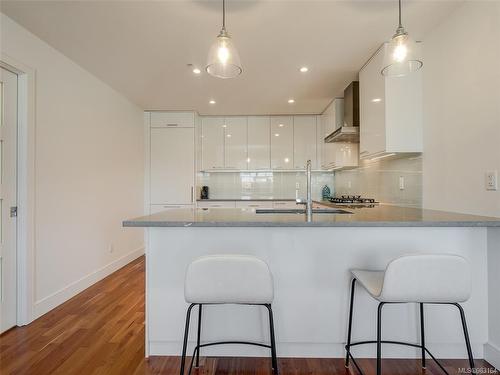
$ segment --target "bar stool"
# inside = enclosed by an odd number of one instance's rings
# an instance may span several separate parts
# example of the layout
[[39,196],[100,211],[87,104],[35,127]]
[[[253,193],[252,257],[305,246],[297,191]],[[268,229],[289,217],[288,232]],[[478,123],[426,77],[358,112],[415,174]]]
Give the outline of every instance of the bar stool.
[[[273,316],[271,305],[274,295],[272,275],[267,264],[263,261],[255,257],[243,255],[212,255],[199,258],[192,262],[188,267],[185,280],[185,300],[190,304],[187,310],[186,321],[182,352],[180,374],[184,375],[185,363],[191,311],[198,304],[198,321],[197,344],[193,352],[189,369],[190,375],[193,364],[193,360],[196,355],[196,367],[199,367],[200,348],[209,346],[225,344],[244,344],[265,347],[271,349],[272,367],[274,374],[278,375],[278,367],[277,363]],[[270,345],[255,342],[237,341],[225,341],[200,344],[201,329],[202,307],[211,304],[224,304],[257,305],[266,307],[269,315],[270,335]]]
[[[474,361],[469,338],[464,311],[459,303],[468,300],[470,296],[471,280],[469,265],[465,259],[456,255],[411,255],[397,258],[389,263],[385,271],[361,270],[355,269],[351,271],[353,277],[351,285],[349,317],[345,364],[348,367],[350,358],[359,372],[363,373],[351,353],[351,347],[358,345],[377,343],[377,375],[381,375],[381,343],[404,345],[421,349],[422,368],[426,368],[426,352],[433,359],[444,372],[448,374],[446,370],[425,346],[424,317],[424,304],[445,304],[452,305],[458,308],[460,314],[470,368],[475,369]],[[384,305],[397,303],[418,303],[420,307],[420,316],[421,344],[415,344],[396,341],[381,340],[381,331],[382,309]],[[351,343],[352,323],[355,285],[357,280],[372,297],[378,301],[377,326],[377,341],[364,341]]]

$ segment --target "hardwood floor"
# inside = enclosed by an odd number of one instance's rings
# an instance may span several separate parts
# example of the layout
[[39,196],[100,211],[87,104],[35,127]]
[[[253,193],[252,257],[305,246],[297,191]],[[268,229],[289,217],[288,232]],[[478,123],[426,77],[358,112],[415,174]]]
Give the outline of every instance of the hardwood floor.
[[[144,258],[142,257],[113,274],[27,326],[13,329],[0,336],[0,374],[27,374],[31,375],[46,374],[107,374],[133,375],[144,374],[179,374],[179,357],[151,357],[147,361],[144,357]],[[193,371],[193,375],[222,375],[226,374],[245,375],[271,375],[269,358],[202,358],[200,370]],[[282,375],[333,375],[348,374],[357,375],[356,370],[344,368],[343,359],[296,359],[282,358],[279,362]],[[422,371],[417,360],[383,360],[383,374],[398,374],[405,375],[426,373],[426,375],[443,374],[429,359],[427,371]],[[443,360],[450,374],[459,374],[459,368],[467,368],[467,360]],[[359,361],[365,370],[366,375],[375,374],[374,361],[365,359]],[[486,368],[492,368],[484,361],[477,360],[477,365]]]

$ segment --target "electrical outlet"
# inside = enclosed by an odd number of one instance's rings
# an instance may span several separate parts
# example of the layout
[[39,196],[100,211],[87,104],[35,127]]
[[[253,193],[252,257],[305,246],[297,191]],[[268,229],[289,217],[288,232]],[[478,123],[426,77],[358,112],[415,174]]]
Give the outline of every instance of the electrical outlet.
[[486,174],[486,190],[495,191],[498,189],[498,173],[495,169],[495,171],[487,171]]
[[348,188],[351,188],[352,187],[352,183],[349,179],[347,186],[348,184]]
[[113,253],[114,251],[114,245],[111,243],[109,246],[109,253]]
[[405,178],[404,176],[400,176],[399,179],[399,188],[400,190],[404,190],[405,188]]
[[300,185],[299,182],[296,182],[296,188],[297,190],[300,189]]

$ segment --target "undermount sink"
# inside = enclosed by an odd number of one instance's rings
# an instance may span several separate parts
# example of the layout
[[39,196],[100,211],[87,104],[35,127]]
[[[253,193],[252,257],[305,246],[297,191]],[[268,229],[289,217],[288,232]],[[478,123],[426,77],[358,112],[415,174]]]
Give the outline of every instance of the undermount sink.
[[[256,209],[256,214],[305,214],[305,209]],[[329,208],[323,209],[312,209],[312,214],[352,214],[352,212],[345,210],[341,209]]]

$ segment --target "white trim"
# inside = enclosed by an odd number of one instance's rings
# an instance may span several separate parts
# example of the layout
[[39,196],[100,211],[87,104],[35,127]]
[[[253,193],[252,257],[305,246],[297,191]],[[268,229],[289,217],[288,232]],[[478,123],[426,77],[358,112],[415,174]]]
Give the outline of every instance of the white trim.
[[484,345],[484,359],[487,361],[497,369],[500,369],[500,349],[490,342],[489,342]]
[[17,246],[17,325],[21,326],[30,323],[33,319],[34,281],[35,227],[35,77],[35,70],[2,52],[0,58],[0,65],[18,74],[18,169],[17,174],[18,182],[17,187],[18,191]]
[[34,303],[34,315],[35,319],[39,317],[68,300],[77,294],[121,268],[144,254],[144,247],[134,250],[103,267],[81,278],[50,295]]

